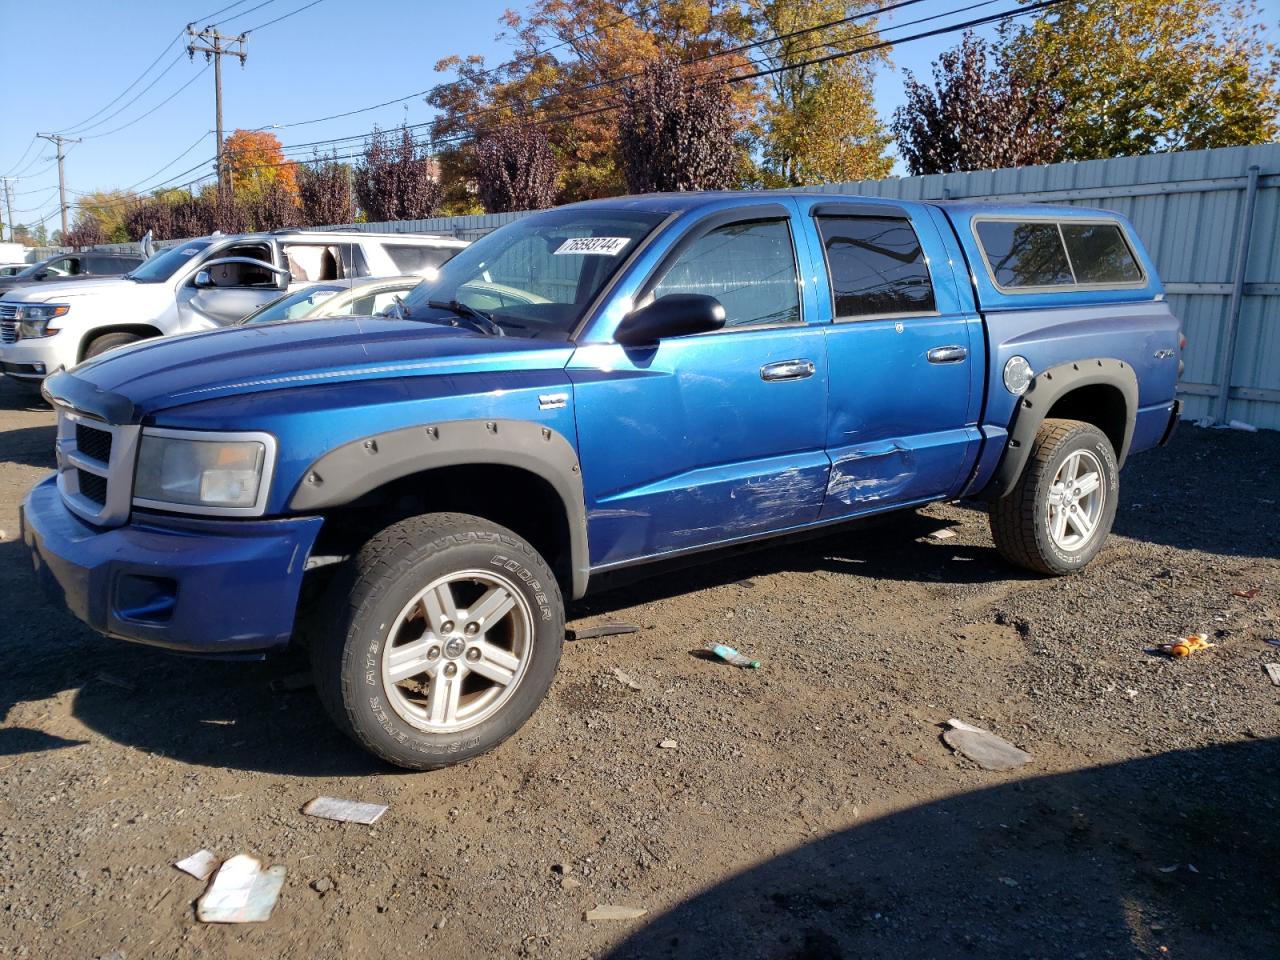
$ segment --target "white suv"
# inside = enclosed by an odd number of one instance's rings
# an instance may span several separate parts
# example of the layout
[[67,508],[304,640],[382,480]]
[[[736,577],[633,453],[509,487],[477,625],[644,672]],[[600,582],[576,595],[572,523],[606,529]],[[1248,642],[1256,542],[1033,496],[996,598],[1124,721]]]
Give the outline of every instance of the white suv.
[[183,242],[159,252],[124,277],[44,283],[5,292],[0,299],[0,369],[10,377],[36,383],[53,372],[128,343],[147,338],[212,329],[234,323],[287,289],[320,281],[408,274],[430,279],[438,267],[467,245],[464,240],[422,235],[283,230],[266,233],[206,237]]

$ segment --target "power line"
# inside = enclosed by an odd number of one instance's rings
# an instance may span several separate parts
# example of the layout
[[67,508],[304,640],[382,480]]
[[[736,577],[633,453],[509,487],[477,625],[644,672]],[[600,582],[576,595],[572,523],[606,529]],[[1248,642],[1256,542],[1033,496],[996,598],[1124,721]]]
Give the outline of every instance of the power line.
[[7,176],[14,173],[17,167],[21,165],[31,151],[31,147],[35,145],[39,138],[34,135],[28,143],[23,153],[13,166],[3,176]]
[[106,116],[87,126],[79,125],[79,129],[73,131],[83,134],[100,126],[117,116],[135,103],[148,92],[155,87],[157,83],[174,68],[181,59],[183,51],[179,50],[173,60],[148,84],[132,98],[116,110]]
[[[220,26],[235,19],[239,18],[278,1],[276,0],[262,0],[264,1],[248,9],[235,14],[220,21],[215,22],[207,25],[213,27]],[[235,6],[238,4],[233,4],[230,6]]]
[[310,2],[301,7],[266,22],[242,31],[244,35],[260,30],[293,16],[319,4],[325,0],[312,0]]
[[121,131],[133,125],[150,116],[166,105],[187,89],[210,68],[207,64],[203,69],[186,81],[167,97],[139,116],[113,129],[83,138],[88,140],[92,140],[112,135]]
[[[70,133],[75,132],[99,116],[130,92],[137,84],[143,80],[158,63],[162,60],[164,56],[173,45],[182,35],[180,32],[167,43],[156,58],[148,66],[142,73],[114,98],[94,113],[82,120],[69,126],[62,128],[60,132],[65,133]],[[103,118],[103,122],[111,117]],[[171,69],[172,65],[165,70]]]
[[[421,97],[427,97],[433,94],[458,85],[463,81],[455,79],[437,84],[420,91],[372,105],[331,115],[283,124],[269,125],[273,129],[282,129],[314,124],[367,112]],[[633,18],[632,14],[627,14],[591,30],[586,30],[535,53],[524,54],[498,64],[477,74],[476,78],[482,78],[552,52],[609,29]],[[640,9],[636,15],[642,16],[659,7],[657,2]]]

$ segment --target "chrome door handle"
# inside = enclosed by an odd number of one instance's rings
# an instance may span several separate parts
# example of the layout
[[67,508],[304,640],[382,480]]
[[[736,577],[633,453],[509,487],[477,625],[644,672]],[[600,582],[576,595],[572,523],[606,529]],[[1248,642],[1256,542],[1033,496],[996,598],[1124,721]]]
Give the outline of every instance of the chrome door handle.
[[967,348],[959,345],[949,345],[932,348],[927,353],[927,358],[930,363],[941,364],[957,363],[967,359]]
[[793,359],[763,365],[760,369],[760,377],[766,381],[780,381],[805,379],[812,376],[816,370],[813,362],[807,359]]

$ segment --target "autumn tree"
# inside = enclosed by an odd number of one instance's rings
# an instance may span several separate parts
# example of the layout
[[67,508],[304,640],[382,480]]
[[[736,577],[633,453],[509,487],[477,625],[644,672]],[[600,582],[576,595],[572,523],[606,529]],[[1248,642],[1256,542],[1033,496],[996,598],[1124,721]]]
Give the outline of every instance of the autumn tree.
[[100,243],[112,243],[127,242],[128,236],[125,221],[126,212],[138,198],[133,192],[124,190],[99,190],[82,194],[77,203],[78,212],[77,223],[83,217],[94,221],[103,239],[91,242]]
[[65,246],[69,246],[78,251],[109,242],[99,222],[94,216],[81,211],[77,216],[75,221],[69,229],[61,235],[60,243]]
[[[737,0],[533,0],[527,15],[504,14],[504,38],[512,48],[502,65],[490,69],[482,57],[449,57],[436,64],[437,71],[455,70],[458,78],[433,90],[427,102],[442,113],[432,128],[446,178],[452,182],[474,179],[478,173],[473,141],[512,121],[545,125],[561,171],[559,198],[563,202],[617,194],[625,188],[616,147],[615,131],[621,85],[660,55],[695,61],[725,52],[751,38],[751,16]],[[749,64],[742,53],[715,59],[716,70]],[[735,102],[747,103],[756,94],[745,84],[734,91]]]
[[558,172],[556,158],[548,135],[544,128],[527,125],[508,124],[487,135],[476,144],[478,194],[486,211],[492,213],[549,208],[554,204]]
[[297,174],[301,220],[307,226],[351,224],[355,218],[355,207],[350,166],[338,161],[336,151],[328,156],[316,155],[310,163],[300,165]]
[[223,155],[224,170],[230,182],[233,196],[248,209],[260,204],[262,196],[270,187],[277,196],[289,196],[296,204],[298,194],[295,165],[285,160],[279,139],[272,132],[238,129],[224,140]]
[[731,98],[723,80],[696,77],[672,57],[661,57],[644,68],[638,76],[624,85],[621,94],[622,105],[618,119],[618,142],[622,168],[628,189],[635,193],[729,188],[734,184],[743,148],[736,136],[738,131]]
[[[766,69],[774,71],[760,79],[764,96],[761,112],[761,148],[766,183],[775,187],[878,178],[889,174],[893,161],[884,153],[892,140],[875,111],[872,84],[875,69],[888,61],[887,49],[845,56],[816,64],[808,63],[831,53],[854,50],[878,41],[875,4],[866,0],[749,0],[756,32],[761,38],[752,52]],[[817,29],[845,18],[846,22]]]
[[366,144],[361,161],[354,171],[354,188],[357,199],[368,220],[373,222],[429,218],[438,210],[444,192],[437,173],[437,165],[427,154],[425,148],[417,144],[407,126],[391,135],[375,128]]
[[943,53],[933,65],[934,87],[922,83],[908,70],[905,83],[906,103],[896,111],[893,124],[902,158],[913,175],[999,168],[1053,162],[1061,150],[1054,124],[1054,103],[1045,86],[1022,79],[1012,64],[973,33],[966,33],[959,46]]
[[1079,0],[1049,7],[1028,24],[1004,31],[1011,63],[1029,83],[1045,85],[1056,96],[1065,157],[1077,160],[1266,142],[1280,137],[1280,62],[1276,48],[1265,41],[1263,17],[1254,1],[1226,2],[1219,0]]

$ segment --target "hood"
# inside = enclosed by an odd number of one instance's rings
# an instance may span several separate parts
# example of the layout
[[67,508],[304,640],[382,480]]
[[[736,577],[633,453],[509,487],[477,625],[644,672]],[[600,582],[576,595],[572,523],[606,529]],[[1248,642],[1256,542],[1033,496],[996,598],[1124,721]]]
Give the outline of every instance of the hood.
[[0,281],[0,290],[5,300],[23,302],[46,302],[93,295],[145,286],[120,277],[87,277],[82,279],[51,281],[21,281],[4,286],[6,281]]
[[217,398],[348,381],[538,369],[564,368],[573,346],[562,342],[491,336],[420,321],[375,317],[358,317],[265,324],[149,340],[76,367],[72,373],[57,375],[48,382],[51,391],[70,398],[70,393],[56,378],[70,377],[82,395],[110,398],[116,415],[136,422],[157,411]]

